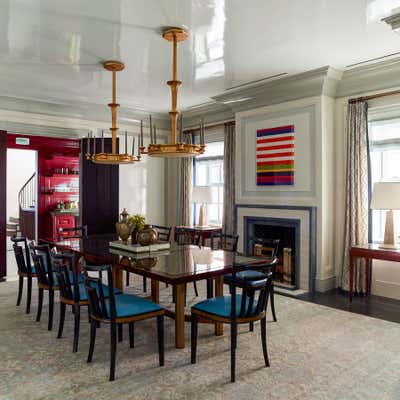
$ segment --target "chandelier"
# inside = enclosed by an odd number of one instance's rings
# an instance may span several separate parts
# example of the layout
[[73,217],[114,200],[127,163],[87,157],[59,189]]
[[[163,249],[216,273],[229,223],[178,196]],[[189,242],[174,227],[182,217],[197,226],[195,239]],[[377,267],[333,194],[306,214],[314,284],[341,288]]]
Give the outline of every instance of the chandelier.
[[111,152],[105,152],[104,145],[104,133],[102,133],[101,140],[101,147],[99,152],[97,152],[96,143],[96,137],[88,133],[86,159],[98,164],[132,164],[141,160],[140,149],[140,144],[138,139],[137,156],[135,156],[135,139],[133,138],[131,151],[128,148],[127,132],[125,132],[125,152],[121,153],[117,152],[118,131],[117,122],[117,110],[119,106],[117,102],[116,89],[116,73],[123,70],[125,66],[121,61],[107,61],[102,64],[105,70],[112,72],[112,102],[107,105],[111,108],[112,126],[110,129],[112,136],[112,145]]
[[[167,84],[171,88],[172,108],[169,113],[171,121],[171,129],[170,142],[165,144],[157,143],[156,134],[155,129],[152,133],[152,125],[150,121],[150,143],[146,149],[143,145],[143,139],[141,139],[140,153],[155,157],[190,157],[199,155],[204,153],[205,149],[204,136],[204,127],[200,131],[200,144],[185,143],[183,136],[183,132],[182,119],[177,108],[177,102],[178,88],[182,82],[177,79],[177,43],[188,39],[188,32],[180,28],[169,28],[163,32],[162,36],[166,40],[172,42],[173,46],[173,62],[172,66],[173,74],[172,80],[168,81]],[[178,118],[180,123],[179,137],[177,140],[177,134]]]

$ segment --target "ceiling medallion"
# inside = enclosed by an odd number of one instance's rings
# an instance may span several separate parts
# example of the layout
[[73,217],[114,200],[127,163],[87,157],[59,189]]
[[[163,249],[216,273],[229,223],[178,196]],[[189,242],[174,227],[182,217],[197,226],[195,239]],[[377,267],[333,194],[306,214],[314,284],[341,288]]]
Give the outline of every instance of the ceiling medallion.
[[177,102],[178,88],[182,82],[177,79],[177,43],[186,40],[189,34],[186,30],[179,28],[169,28],[163,32],[163,38],[168,41],[172,42],[173,46],[173,66],[172,64],[173,75],[172,80],[168,81],[167,84],[171,88],[172,108],[169,113],[171,121],[171,129],[170,142],[165,144],[157,143],[155,132],[152,136],[152,126],[150,121],[150,141],[151,141],[146,150],[141,139],[141,146],[140,148],[141,154],[147,154],[154,157],[190,157],[199,155],[204,153],[205,149],[204,136],[204,127],[202,126],[200,137],[200,145],[185,143],[183,138],[182,115],[179,119],[180,125],[178,142],[177,139],[177,134],[178,118],[180,114],[177,108]]
[[[96,150],[96,137],[88,134],[86,158],[96,164],[132,164],[141,160],[140,149],[140,144],[138,139],[138,155],[135,157],[135,139],[133,138],[131,153],[128,148],[127,133],[125,131],[125,153],[121,153],[117,152],[118,133],[117,120],[117,109],[119,105],[116,98],[116,73],[123,70],[125,66],[121,61],[106,61],[102,64],[105,70],[112,72],[112,103],[108,104],[111,110],[112,120],[112,126],[110,129],[112,136],[112,145],[111,152],[105,152],[104,145],[104,133],[102,133],[101,140],[101,151],[97,153]],[[92,148],[92,153],[89,152]]]

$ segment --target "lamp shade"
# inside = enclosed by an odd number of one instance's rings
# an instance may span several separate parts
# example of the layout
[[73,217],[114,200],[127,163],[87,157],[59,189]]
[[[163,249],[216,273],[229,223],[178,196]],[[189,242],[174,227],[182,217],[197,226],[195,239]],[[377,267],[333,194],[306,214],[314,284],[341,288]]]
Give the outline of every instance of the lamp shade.
[[213,199],[212,194],[212,188],[208,186],[194,186],[192,189],[192,202],[197,203],[203,204],[204,203],[211,203]]
[[378,182],[374,184],[370,208],[374,209],[393,210],[400,209],[400,182]]

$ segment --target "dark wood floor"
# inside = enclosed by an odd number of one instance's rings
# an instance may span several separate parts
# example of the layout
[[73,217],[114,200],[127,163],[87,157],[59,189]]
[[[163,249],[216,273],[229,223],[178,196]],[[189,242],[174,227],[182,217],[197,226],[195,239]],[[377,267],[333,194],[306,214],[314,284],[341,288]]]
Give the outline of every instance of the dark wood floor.
[[301,300],[310,302],[338,309],[347,311],[372,317],[389,321],[400,323],[400,300],[396,300],[373,295],[366,297],[353,297],[353,301],[351,305],[348,296],[349,295],[338,293],[335,289],[324,293],[306,294],[295,297]]

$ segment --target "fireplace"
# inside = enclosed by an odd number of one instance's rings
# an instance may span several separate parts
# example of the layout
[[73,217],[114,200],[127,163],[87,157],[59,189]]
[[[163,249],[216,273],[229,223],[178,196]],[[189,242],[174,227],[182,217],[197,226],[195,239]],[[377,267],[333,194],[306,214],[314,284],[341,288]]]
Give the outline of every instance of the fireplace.
[[276,269],[275,284],[288,289],[295,289],[299,288],[300,254],[300,219],[276,218],[254,217],[245,217],[244,226],[244,241],[246,254],[253,255],[260,252],[266,255],[270,254],[274,246],[273,241],[279,239],[279,242],[277,254],[279,261]]

